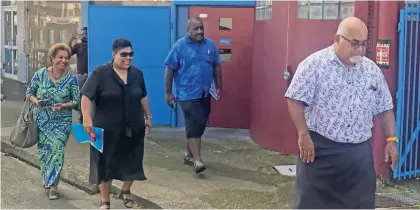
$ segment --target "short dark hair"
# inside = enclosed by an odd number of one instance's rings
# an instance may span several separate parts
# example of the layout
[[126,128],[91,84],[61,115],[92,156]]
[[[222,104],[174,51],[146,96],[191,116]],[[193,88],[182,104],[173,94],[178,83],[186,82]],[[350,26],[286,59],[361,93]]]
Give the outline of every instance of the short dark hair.
[[118,39],[114,40],[112,47],[112,51],[115,52],[121,49],[128,47],[132,48],[132,45],[130,41],[124,38],[116,38]]
[[84,31],[82,30],[87,31],[87,27],[84,27],[80,30]]

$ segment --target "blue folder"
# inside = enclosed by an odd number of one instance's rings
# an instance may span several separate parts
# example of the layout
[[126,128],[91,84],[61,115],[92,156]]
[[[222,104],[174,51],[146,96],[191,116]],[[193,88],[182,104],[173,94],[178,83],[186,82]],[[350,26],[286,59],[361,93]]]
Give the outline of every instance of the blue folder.
[[94,133],[96,137],[96,141],[94,142],[86,132],[84,129],[82,124],[72,124],[72,131],[75,138],[76,142],[81,143],[89,143],[95,148],[102,153],[103,153],[103,135],[104,131],[102,128],[94,127],[93,128]]

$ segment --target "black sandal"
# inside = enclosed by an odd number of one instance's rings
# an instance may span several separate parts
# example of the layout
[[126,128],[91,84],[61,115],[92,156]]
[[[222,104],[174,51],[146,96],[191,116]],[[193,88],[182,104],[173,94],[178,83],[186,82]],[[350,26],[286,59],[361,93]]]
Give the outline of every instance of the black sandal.
[[126,208],[133,208],[135,204],[135,203],[132,199],[126,198],[124,198],[124,195],[131,195],[131,194],[130,190],[124,191],[126,190],[121,190],[120,193],[119,198],[123,200],[123,203]]
[[50,189],[49,194],[49,200],[55,200],[59,198],[59,192],[58,194],[57,190]]
[[189,165],[190,165],[190,166],[194,164],[194,162],[192,157],[187,155],[184,155],[184,164]]
[[123,200],[123,203],[126,208],[135,208],[133,207],[140,209],[147,209],[147,206],[143,204],[138,203],[138,202],[133,200],[133,199],[128,198],[124,198],[124,195],[132,195],[130,191],[128,189],[127,191],[121,190],[119,195],[118,197]]
[[99,205],[101,205],[99,209],[104,209],[102,207],[105,206],[107,206],[105,209],[110,209],[110,202],[108,201],[101,201],[101,204]]
[[194,167],[196,174],[198,174],[206,170],[206,168],[203,163],[202,161],[195,161],[194,163]]

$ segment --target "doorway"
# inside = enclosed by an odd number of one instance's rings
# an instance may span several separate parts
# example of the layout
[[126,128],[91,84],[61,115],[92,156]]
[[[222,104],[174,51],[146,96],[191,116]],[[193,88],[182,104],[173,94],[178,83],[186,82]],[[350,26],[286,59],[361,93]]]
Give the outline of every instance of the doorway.
[[1,18],[2,34],[3,39],[2,45],[4,56],[4,62],[3,69],[5,77],[16,80],[18,79],[18,63],[17,40],[17,29],[18,23],[17,14],[18,16],[17,9],[17,5],[12,5],[10,6],[3,6],[1,11],[2,19]]
[[153,119],[153,126],[167,126],[171,125],[171,110],[167,105],[164,99],[165,92],[164,87],[164,80],[165,66],[164,61],[170,49],[171,33],[170,6],[120,6],[98,5],[88,5],[88,46],[89,50],[88,53],[89,73],[91,73],[97,66],[111,61],[112,57],[112,44],[115,39],[122,37],[131,41],[135,53],[135,57],[132,64],[137,67],[143,72],[148,94],[148,98]]
[[222,97],[220,101],[212,100],[212,106],[208,124],[209,127],[239,128],[248,129],[250,122],[250,94],[252,67],[254,23],[254,8],[238,7],[208,7],[194,6],[189,8],[189,17],[197,16],[202,18],[205,30],[205,36],[213,40],[218,48],[222,62],[221,66],[223,89]]

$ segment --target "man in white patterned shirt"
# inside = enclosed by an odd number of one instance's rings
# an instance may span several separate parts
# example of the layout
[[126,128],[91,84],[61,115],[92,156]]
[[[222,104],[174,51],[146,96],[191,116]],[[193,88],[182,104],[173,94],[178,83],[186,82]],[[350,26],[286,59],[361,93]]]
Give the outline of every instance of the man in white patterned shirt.
[[285,96],[287,100],[290,114],[298,133],[299,156],[297,162],[297,171],[295,208],[325,209],[330,208],[375,209],[376,176],[374,169],[371,141],[373,122],[373,117],[378,114],[382,122],[382,126],[388,143],[385,148],[386,160],[393,170],[398,162],[397,138],[395,136],[395,122],[392,98],[384,76],[379,67],[375,63],[364,56],[368,43],[368,31],[366,25],[358,18],[353,17],[342,20],[334,38],[334,45],[314,53],[300,63]]

